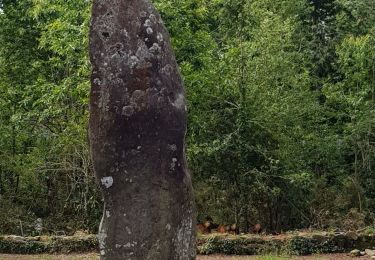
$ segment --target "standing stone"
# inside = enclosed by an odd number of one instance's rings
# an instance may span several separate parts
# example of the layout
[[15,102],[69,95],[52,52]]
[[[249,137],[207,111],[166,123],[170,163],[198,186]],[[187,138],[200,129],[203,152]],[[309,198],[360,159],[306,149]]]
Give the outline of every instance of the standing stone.
[[170,44],[170,39],[158,13],[148,0],[94,0],[93,4],[90,34],[90,56],[93,69],[90,108],[90,140],[92,157],[96,176],[101,186],[105,204],[104,212],[99,232],[99,239],[101,259],[131,259],[144,260],[195,259],[195,229],[191,180],[186,168],[184,140],[186,129],[186,112],[184,88]]

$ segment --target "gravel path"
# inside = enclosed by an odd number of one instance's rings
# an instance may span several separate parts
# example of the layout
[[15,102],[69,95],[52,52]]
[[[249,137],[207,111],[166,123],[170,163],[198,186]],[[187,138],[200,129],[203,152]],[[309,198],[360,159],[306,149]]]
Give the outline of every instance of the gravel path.
[[[285,257],[263,256],[227,256],[219,255],[201,256],[201,255],[197,257],[197,260],[352,260],[359,259],[364,260],[371,259],[368,257],[363,257],[357,258],[348,256],[345,254],[333,254],[329,255],[317,255],[298,257]],[[99,258],[97,254],[82,254],[60,255],[18,255],[0,254],[0,259],[3,260],[85,260],[83,259],[92,260],[98,260]]]

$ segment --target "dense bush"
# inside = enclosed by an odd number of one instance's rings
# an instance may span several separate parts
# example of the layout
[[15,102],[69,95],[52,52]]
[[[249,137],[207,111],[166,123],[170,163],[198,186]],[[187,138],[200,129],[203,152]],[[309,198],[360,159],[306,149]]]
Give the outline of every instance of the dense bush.
[[[309,235],[291,235],[281,238],[276,237],[242,236],[199,236],[197,243],[197,253],[202,254],[253,255],[258,254],[303,255],[325,253],[336,253],[349,252],[355,248],[363,250],[367,248],[372,248],[375,244],[375,235],[360,235],[355,239],[349,235]],[[94,252],[98,251],[98,243],[96,235],[76,235],[74,236],[54,236],[48,237],[44,236],[30,237],[18,237],[14,236],[4,237],[0,237],[0,253],[28,254],[49,253],[77,253]]]
[[[349,1],[262,0],[246,1],[156,0],[156,4],[171,34],[174,48],[186,84],[189,111],[188,120],[187,149],[190,171],[193,177],[199,222],[209,215],[218,223],[238,223],[241,231],[248,232],[253,224],[260,223],[269,232],[308,227],[327,229],[333,228],[360,229],[367,225],[375,227],[375,180],[374,176],[375,118],[374,104],[375,96],[375,2],[367,0]],[[36,234],[35,222],[39,217],[43,222],[43,233],[55,234],[61,232],[70,234],[79,229],[97,230],[101,212],[102,202],[92,173],[87,136],[88,100],[90,68],[87,49],[90,1],[1,0],[0,8],[0,233]],[[235,249],[231,241],[221,247],[230,253]]]

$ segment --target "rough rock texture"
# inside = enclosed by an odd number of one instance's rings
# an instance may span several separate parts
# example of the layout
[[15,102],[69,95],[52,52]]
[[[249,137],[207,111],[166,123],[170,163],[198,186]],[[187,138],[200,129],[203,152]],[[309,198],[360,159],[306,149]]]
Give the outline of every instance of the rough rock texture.
[[94,0],[93,4],[90,37],[90,56],[93,67],[90,109],[90,143],[95,172],[103,192],[105,207],[98,237],[100,246],[101,259],[137,259],[142,260],[195,259],[195,228],[191,180],[186,168],[184,148],[184,140],[186,129],[186,111],[184,89],[175,59],[171,49],[169,36],[159,15],[148,0]]

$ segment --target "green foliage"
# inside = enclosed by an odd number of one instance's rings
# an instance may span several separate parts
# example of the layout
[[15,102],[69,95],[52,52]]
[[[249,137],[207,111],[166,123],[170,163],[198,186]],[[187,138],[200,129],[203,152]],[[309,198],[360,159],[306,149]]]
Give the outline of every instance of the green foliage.
[[17,254],[32,254],[45,253],[47,252],[47,248],[45,244],[40,242],[32,241],[25,242],[23,241],[13,241],[6,239],[0,237],[0,252],[4,253]]
[[[1,115],[0,134],[0,193],[2,202],[10,201],[24,214],[8,215],[20,222],[31,226],[37,217],[46,219],[45,231],[67,230],[73,231],[79,228],[90,228],[94,231],[98,225],[96,220],[100,215],[100,204],[92,173],[88,150],[86,128],[88,112],[87,108],[90,70],[87,50],[89,13],[90,3],[86,1],[56,1],[52,4],[48,1],[4,1],[4,12],[0,17],[1,28],[0,33],[0,74],[1,110],[5,112]],[[11,229],[2,225],[2,232],[19,233],[15,226]],[[25,216],[35,215],[32,221]],[[61,222],[61,226],[55,224]]]
[[215,253],[219,251],[218,238],[216,237],[210,237],[204,244],[201,248],[200,252],[198,253],[205,254],[211,254]]
[[265,240],[257,238],[237,238],[233,237],[229,238],[213,236],[203,241],[203,245],[198,248],[198,252],[201,254],[215,254],[238,255],[252,255],[259,254],[267,252],[272,252],[274,253],[280,251],[281,244],[277,244],[269,243]]
[[355,239],[347,235],[328,235],[310,234],[301,236],[288,236],[281,239],[272,239],[259,237],[249,236],[233,237],[213,236],[206,238],[201,237],[198,241],[198,252],[202,254],[221,254],[252,255],[265,255],[269,254],[284,255],[299,255],[297,256],[315,254],[340,253],[346,252],[353,248],[358,248],[362,250],[371,246],[371,242],[369,242],[375,235],[359,235],[359,237]]
[[[218,223],[238,223],[242,232],[248,232],[253,224],[260,223],[268,232],[307,227],[328,228],[350,228],[349,217],[361,220],[357,228],[374,223],[375,199],[374,157],[375,19],[375,6],[372,0],[348,1],[263,0],[243,1],[156,0],[155,4],[167,25],[186,86],[189,112],[188,117],[187,151],[189,166],[193,178],[199,222],[209,215]],[[34,223],[37,218],[43,218],[44,234],[60,231],[71,233],[78,229],[97,230],[101,209],[101,201],[92,173],[87,136],[88,101],[90,68],[87,49],[90,1],[2,0],[0,18],[0,217],[0,233],[20,233],[20,222],[26,234],[36,233]],[[232,252],[238,243],[231,241],[219,246],[225,251]],[[206,252],[215,249],[217,240],[213,240],[206,245]],[[310,241],[296,241],[294,246],[297,250]]]
[[[289,257],[281,257],[281,259],[290,259],[290,255],[324,254],[322,253],[341,253],[356,248],[363,250],[367,248],[371,248],[374,244],[375,233],[368,235],[361,235],[356,239],[349,236],[339,235],[333,235],[323,236],[319,235],[293,236],[288,236],[281,239],[270,239],[270,237],[257,237],[249,235],[245,236],[199,236],[197,242],[197,249],[199,254],[253,255],[264,255],[264,259],[272,259],[276,257],[270,255],[285,255]],[[97,236],[93,235],[76,235],[74,236],[54,236],[20,237],[14,236],[0,237],[0,253],[27,254],[34,254],[43,253],[56,254],[96,252],[98,249],[98,243]]]
[[354,243],[351,239],[344,236],[337,235],[339,236],[333,236],[329,238],[322,237],[318,236],[308,237],[299,237],[301,236],[294,237],[290,240],[287,246],[288,252],[293,255],[304,255],[317,254],[338,253],[347,252],[349,248],[354,248]]
[[0,237],[0,253],[9,254],[30,254],[51,253],[49,254],[58,253],[84,253],[96,251],[98,247],[98,242],[96,236],[92,235],[86,235],[88,236],[58,237],[43,237],[43,241],[40,241],[41,237],[31,238],[26,238],[18,237],[14,238],[4,237]]

